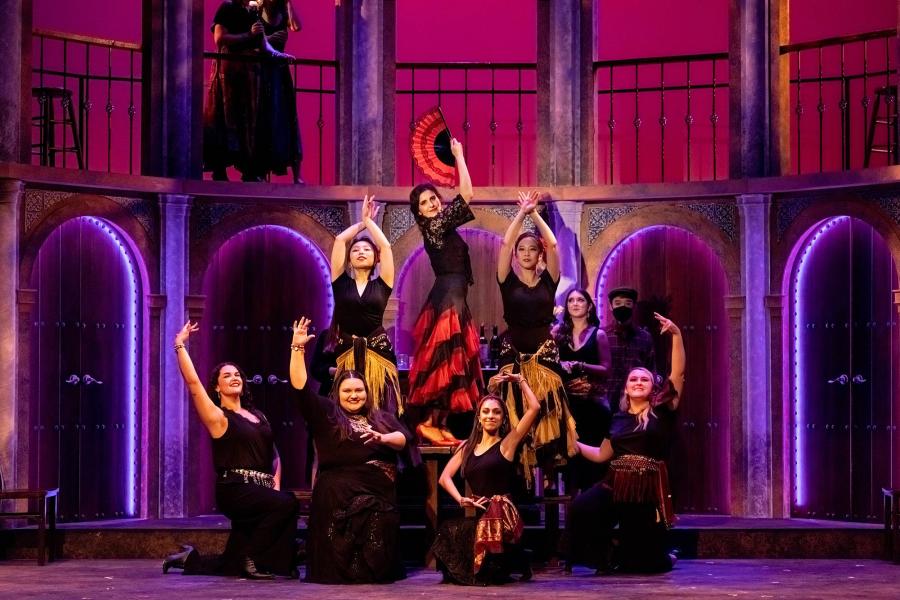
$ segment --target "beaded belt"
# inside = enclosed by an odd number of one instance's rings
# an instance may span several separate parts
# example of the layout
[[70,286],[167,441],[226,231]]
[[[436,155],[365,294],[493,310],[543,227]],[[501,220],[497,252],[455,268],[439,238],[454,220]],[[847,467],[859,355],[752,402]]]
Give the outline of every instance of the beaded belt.
[[667,528],[671,527],[674,521],[674,514],[666,464],[662,461],[639,455],[624,455],[611,461],[610,466],[612,478],[613,500],[617,503],[647,503],[656,505],[658,520],[664,523]]
[[274,475],[254,470],[246,469],[228,469],[222,472],[222,477],[226,478],[230,475],[235,475],[243,478],[244,484],[251,483],[272,489],[275,487],[275,482]]

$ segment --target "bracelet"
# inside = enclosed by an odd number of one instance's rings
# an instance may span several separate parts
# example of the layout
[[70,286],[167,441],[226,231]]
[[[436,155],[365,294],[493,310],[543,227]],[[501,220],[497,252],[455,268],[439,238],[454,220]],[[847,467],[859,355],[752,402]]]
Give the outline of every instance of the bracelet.
[[305,345],[297,344],[291,344],[290,348],[292,349],[290,350],[297,352],[301,352],[301,353],[305,351]]
[[175,344],[174,347],[174,351],[177,353],[178,350],[187,348],[186,347],[185,344]]

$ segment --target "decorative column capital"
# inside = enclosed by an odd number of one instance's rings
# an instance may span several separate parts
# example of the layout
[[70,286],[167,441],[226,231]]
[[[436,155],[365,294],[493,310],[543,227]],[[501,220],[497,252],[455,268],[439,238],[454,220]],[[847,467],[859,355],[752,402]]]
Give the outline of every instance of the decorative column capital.
[[17,201],[20,195],[24,193],[25,189],[25,184],[22,180],[4,178],[0,178],[0,204],[13,202]]

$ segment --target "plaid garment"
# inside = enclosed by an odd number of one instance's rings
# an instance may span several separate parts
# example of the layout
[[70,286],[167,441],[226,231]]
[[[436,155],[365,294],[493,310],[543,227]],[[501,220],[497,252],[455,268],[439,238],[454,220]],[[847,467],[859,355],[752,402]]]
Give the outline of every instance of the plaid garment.
[[643,367],[655,373],[656,369],[654,344],[652,336],[647,329],[629,324],[615,323],[605,328],[609,344],[611,356],[611,367],[608,373],[606,384],[607,393],[611,405],[616,411],[623,392],[625,380],[629,372],[636,367]]

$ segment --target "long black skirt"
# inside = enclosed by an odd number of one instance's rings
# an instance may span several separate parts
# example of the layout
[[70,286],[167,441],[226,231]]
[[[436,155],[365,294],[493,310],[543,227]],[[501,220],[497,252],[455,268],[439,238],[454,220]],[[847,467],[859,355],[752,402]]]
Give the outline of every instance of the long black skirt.
[[446,582],[459,585],[486,586],[512,582],[511,574],[515,573],[524,575],[531,572],[521,544],[504,544],[503,552],[498,554],[487,553],[478,572],[474,572],[475,537],[478,519],[473,517],[446,520],[442,523],[432,545],[431,550],[437,561],[437,565]]

